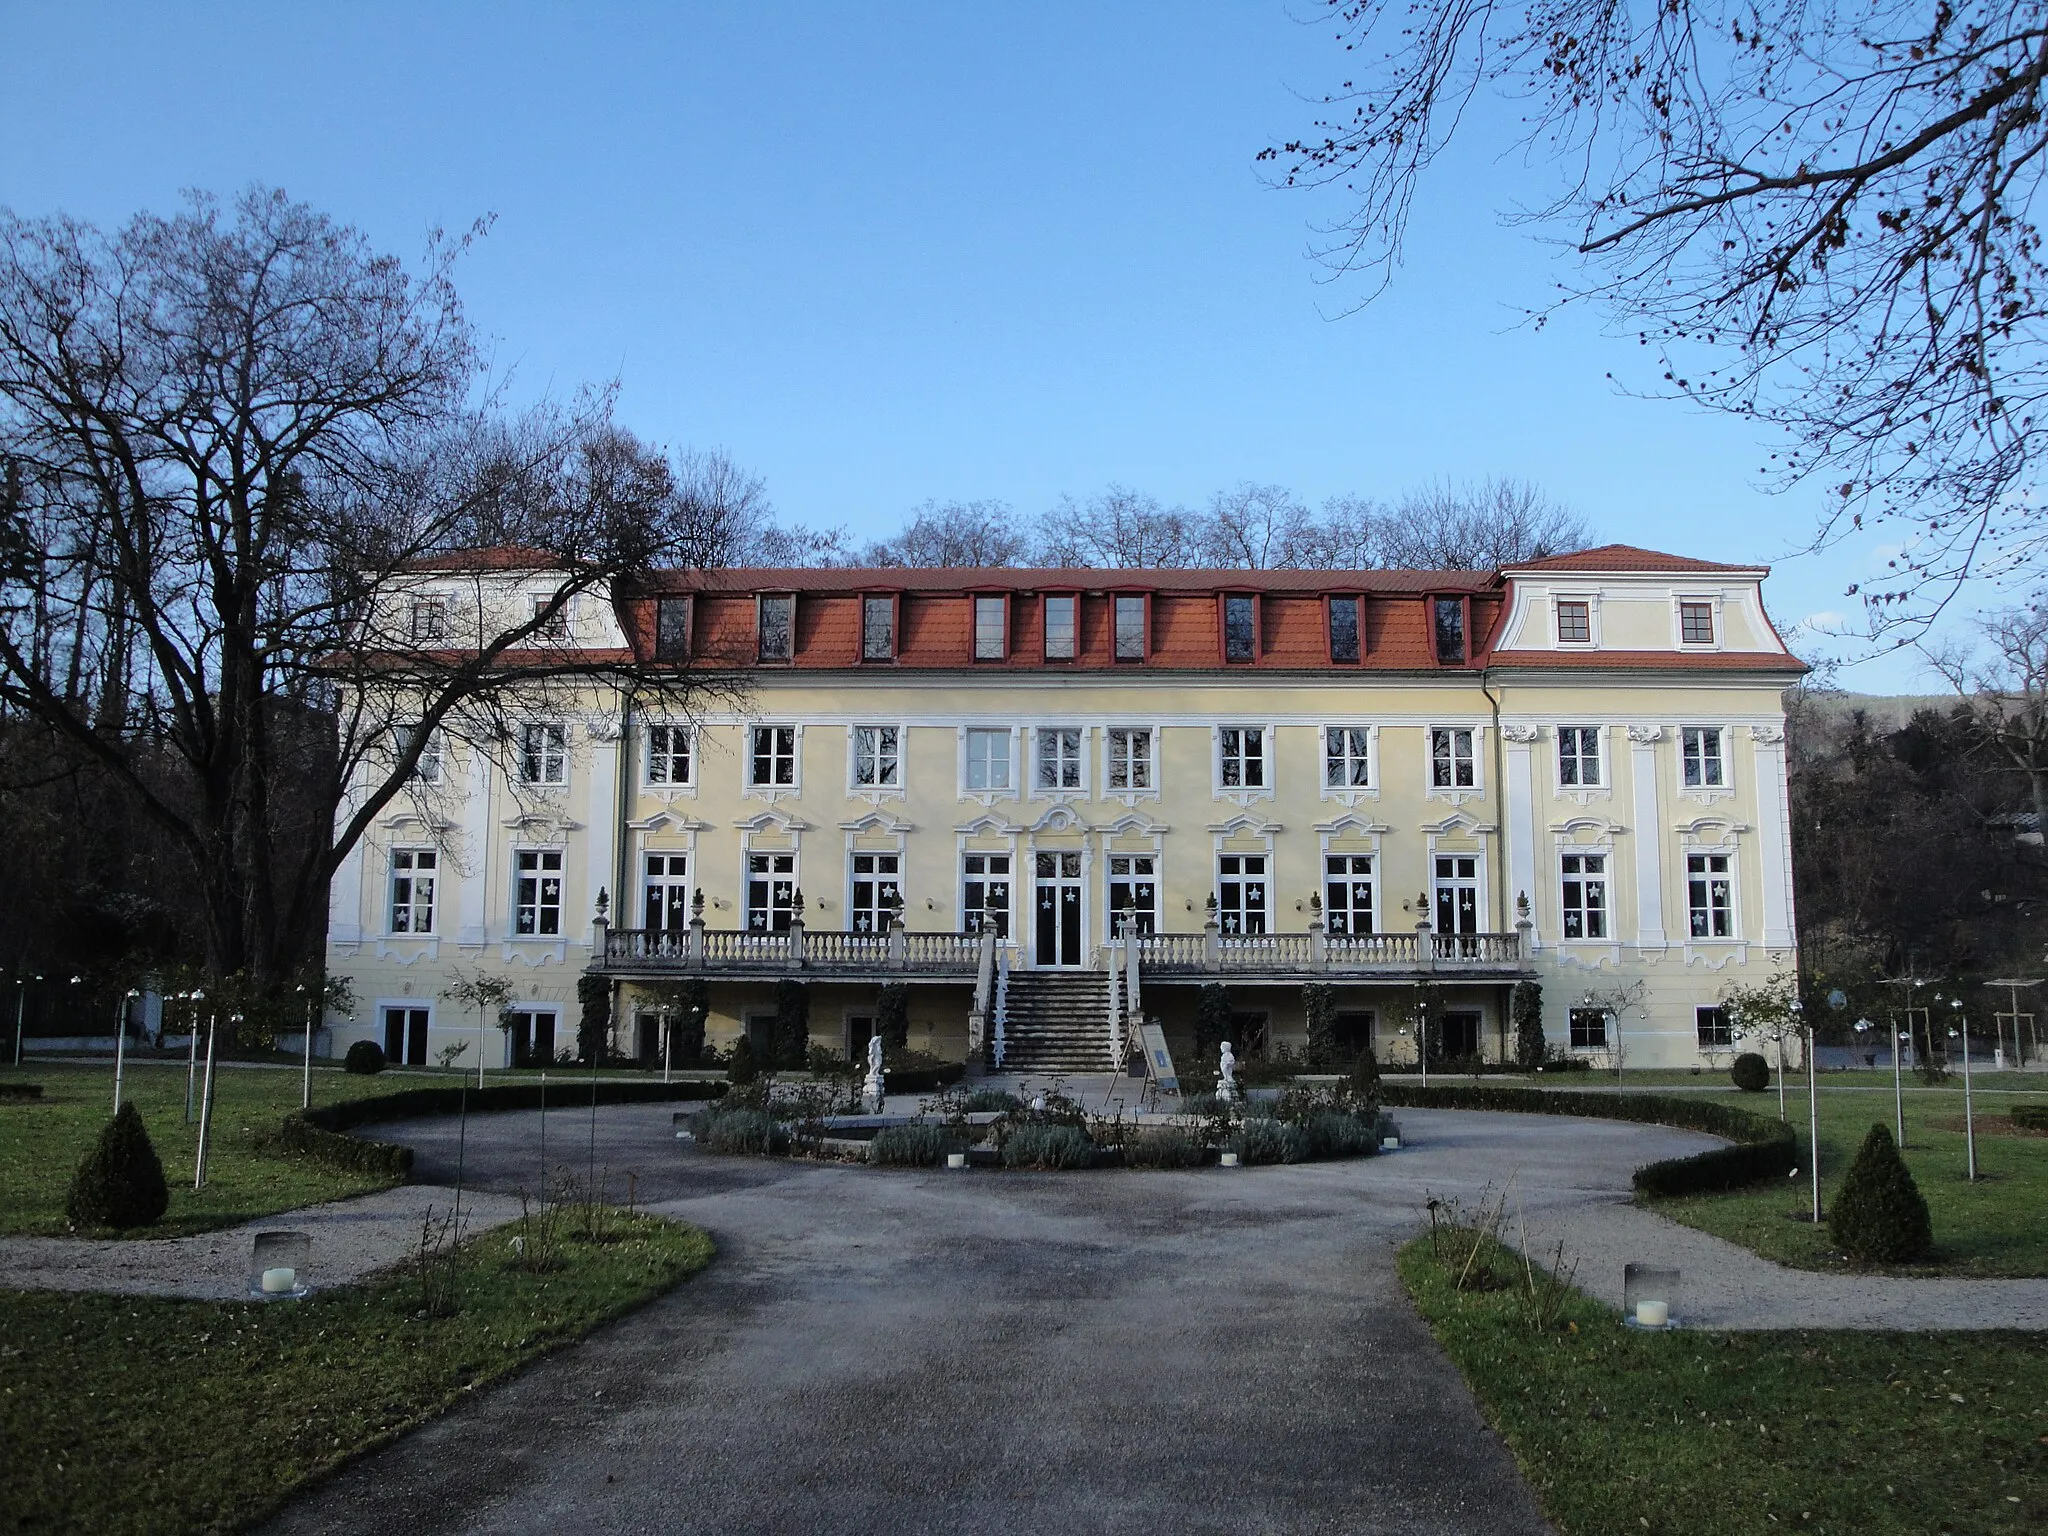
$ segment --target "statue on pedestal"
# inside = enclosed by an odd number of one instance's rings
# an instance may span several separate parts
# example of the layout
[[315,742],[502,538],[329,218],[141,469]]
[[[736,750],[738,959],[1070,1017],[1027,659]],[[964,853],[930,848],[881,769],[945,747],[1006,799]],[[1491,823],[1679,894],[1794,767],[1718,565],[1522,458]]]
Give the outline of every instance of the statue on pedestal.
[[1219,1064],[1219,1077],[1216,1096],[1222,1102],[1235,1102],[1239,1097],[1239,1091],[1235,1076],[1236,1060],[1231,1042],[1226,1041],[1221,1044]]
[[881,1114],[884,1098],[883,1042],[879,1035],[872,1035],[867,1044],[867,1074],[863,1089],[864,1100],[869,1114]]

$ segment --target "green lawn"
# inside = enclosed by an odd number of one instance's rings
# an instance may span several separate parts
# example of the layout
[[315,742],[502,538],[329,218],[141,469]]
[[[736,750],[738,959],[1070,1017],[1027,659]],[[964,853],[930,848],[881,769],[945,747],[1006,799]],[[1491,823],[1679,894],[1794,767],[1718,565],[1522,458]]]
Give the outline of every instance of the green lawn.
[[[2015,1103],[2048,1103],[2048,1090],[2023,1095],[1987,1090],[1976,1095],[1979,1180],[1968,1182],[1961,1085],[1927,1089],[1916,1084],[1906,1091],[1906,1159],[1931,1210],[1940,1273],[1986,1276],[2048,1276],[2048,1135],[2013,1134],[2008,1113]],[[1810,1223],[1810,1184],[1802,1177],[1732,1193],[1654,1202],[1659,1213],[1746,1246],[1765,1256],[1801,1268],[1839,1267],[1844,1261],[1833,1252],[1826,1227]],[[1823,1210],[1873,1122],[1893,1126],[1893,1101],[1888,1080],[1878,1094],[1838,1084],[1841,1073],[1819,1093]],[[1760,1113],[1775,1114],[1776,1096],[1731,1092],[1729,1097]],[[1805,1141],[1808,1106],[1802,1085],[1800,1095],[1788,1101],[1789,1116]]]
[[562,1268],[538,1275],[516,1264],[509,1243],[518,1223],[465,1245],[454,1316],[425,1319],[417,1279],[406,1274],[293,1302],[213,1303],[45,1292],[0,1292],[0,1446],[0,1504],[11,1530],[169,1533],[240,1528],[270,1511],[297,1487],[459,1401],[463,1395],[661,1292],[710,1262],[713,1244],[695,1228],[651,1217],[612,1213],[602,1242],[565,1239]]
[[1533,1327],[1507,1289],[1459,1292],[1425,1236],[1402,1249],[1399,1269],[1422,1314],[1506,1441],[1550,1518],[1568,1536],[1650,1532],[1662,1536],[1751,1536],[1770,1531],[1829,1533],[2020,1533],[2048,1529],[2048,1336],[2010,1333],[1644,1333],[1624,1328],[1612,1311],[1573,1292],[1550,1328]]
[[[261,1136],[301,1102],[300,1073],[239,1065],[217,1065],[215,1110],[205,1190],[192,1191],[197,1126],[183,1123],[186,1074],[182,1063],[129,1062],[124,1079],[124,1098],[137,1104],[172,1189],[169,1212],[148,1235],[173,1236],[230,1225],[283,1210],[385,1187],[386,1181],[263,1150]],[[68,1230],[63,1208],[72,1173],[112,1114],[112,1063],[30,1062],[21,1069],[0,1070],[0,1082],[40,1082],[45,1090],[41,1102],[0,1102],[0,1234],[60,1234]],[[365,1077],[317,1067],[312,1079],[315,1105],[417,1085],[420,1080],[389,1074]]]

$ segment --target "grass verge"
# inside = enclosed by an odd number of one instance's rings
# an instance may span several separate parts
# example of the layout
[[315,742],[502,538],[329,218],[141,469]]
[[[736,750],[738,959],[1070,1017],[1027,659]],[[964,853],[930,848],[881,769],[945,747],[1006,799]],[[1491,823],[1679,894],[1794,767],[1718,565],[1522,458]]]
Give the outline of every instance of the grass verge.
[[421,1282],[407,1273],[293,1302],[213,1303],[45,1292],[0,1292],[6,1323],[0,1360],[0,1504],[18,1530],[165,1533],[238,1528],[269,1512],[298,1487],[456,1403],[462,1396],[662,1292],[708,1264],[714,1247],[701,1230],[655,1217],[610,1213],[597,1243],[572,1236],[558,1245],[562,1267],[537,1274],[520,1265],[509,1246],[517,1224],[464,1244],[454,1278],[454,1315],[430,1318],[420,1313]]
[[1646,1531],[1661,1536],[1754,1536],[1762,1531],[2000,1535],[2048,1529],[2048,1336],[2016,1333],[1887,1334],[1867,1332],[1645,1333],[1625,1328],[1611,1310],[1572,1290],[1547,1326],[1536,1327],[1511,1281],[1523,1260],[1493,1246],[1485,1289],[1457,1289],[1459,1262],[1440,1263],[1427,1236],[1403,1247],[1398,1268],[1424,1319],[1506,1441],[1547,1514],[1567,1536]]

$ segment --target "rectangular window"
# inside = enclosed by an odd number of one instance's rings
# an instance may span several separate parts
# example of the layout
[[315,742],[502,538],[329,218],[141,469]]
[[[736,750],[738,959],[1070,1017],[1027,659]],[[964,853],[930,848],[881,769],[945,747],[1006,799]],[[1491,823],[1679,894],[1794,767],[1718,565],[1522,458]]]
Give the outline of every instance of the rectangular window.
[[[430,732],[420,750],[412,775],[414,781],[436,785],[441,781],[443,766],[442,744],[438,732]],[[422,727],[422,722],[410,721],[399,724],[395,730],[397,750],[402,753],[410,750]]]
[[1562,787],[1597,787],[1603,784],[1599,727],[1561,726],[1555,729],[1558,747],[1558,781]]
[[414,643],[445,640],[447,632],[445,600],[439,597],[414,599],[410,607],[410,638]]
[[1561,858],[1562,884],[1563,934],[1566,939],[1604,939],[1608,937],[1608,906],[1605,855],[1567,854]]
[[1076,654],[1077,624],[1077,598],[1070,595],[1055,595],[1044,598],[1044,646],[1046,659],[1073,659]]
[[1588,600],[1559,599],[1555,605],[1558,642],[1562,644],[1586,644],[1591,642],[1590,604]]
[[900,888],[900,856],[891,852],[853,855],[852,908],[853,931],[867,933],[884,932],[902,904]]
[[1715,643],[1713,605],[1708,602],[1688,602],[1680,602],[1681,639],[1683,644],[1710,645]]
[[795,881],[793,853],[748,854],[748,869],[746,922],[749,932],[787,933],[794,914]]
[[863,599],[862,616],[862,658],[869,661],[894,659],[896,652],[896,600],[890,596],[868,596]]
[[978,596],[973,599],[974,629],[974,655],[976,660],[1001,660],[1007,657],[1007,600],[1001,596]]
[[1466,660],[1466,604],[1462,598],[1437,598],[1432,600],[1434,648],[1437,661],[1441,664],[1460,664]]
[[1435,931],[1437,935],[1472,935],[1479,931],[1478,907],[1479,885],[1476,856],[1442,856],[1434,858]]
[[438,857],[436,850],[394,848],[391,855],[390,933],[395,934],[430,934],[433,930],[434,899]]
[[1608,1015],[1605,1009],[1579,1007],[1571,1009],[1569,1013],[1570,1047],[1576,1050],[1604,1050],[1608,1044]]
[[1686,787],[1726,787],[1722,732],[1719,727],[1684,727],[1681,731],[1683,782]]
[[1371,733],[1366,727],[1333,726],[1325,728],[1324,755],[1325,788],[1367,788],[1371,784],[1369,753]]
[[1008,854],[967,853],[963,857],[963,913],[966,931],[976,933],[992,928],[999,938],[1007,939],[1010,931],[1011,901],[1011,862]]
[[689,597],[664,597],[657,600],[655,653],[658,660],[677,660],[686,658],[690,653],[691,610]]
[[1476,765],[1474,751],[1474,731],[1469,728],[1432,728],[1430,732],[1431,787],[1437,789],[1459,789],[1476,787]]
[[650,930],[678,931],[687,928],[690,920],[689,904],[690,892],[687,877],[687,856],[680,853],[649,853],[644,856],[643,907],[644,927]]
[[648,726],[646,780],[651,785],[687,786],[692,782],[692,741],[690,728],[684,725],[656,724]]
[[901,788],[900,755],[900,729],[896,725],[880,726],[856,726],[854,733],[854,783],[861,788]]
[[1325,905],[1327,932],[1333,935],[1367,934],[1373,931],[1373,857],[1368,855],[1328,855],[1325,859]]
[[796,728],[789,725],[756,725],[751,729],[750,784],[755,787],[793,786],[795,782],[796,762]]
[[1218,894],[1218,919],[1220,931],[1225,934],[1260,935],[1267,931],[1266,856],[1221,855],[1219,859]]
[[1224,597],[1224,651],[1226,662],[1250,662],[1256,658],[1257,645],[1255,597],[1249,595],[1233,594]]
[[1157,904],[1157,858],[1151,855],[1111,855],[1109,861],[1109,909],[1120,936],[1148,936],[1156,932]]
[[529,849],[517,851],[515,859],[515,933],[520,936],[552,937],[561,935],[563,854],[559,849]]
[[793,658],[794,596],[764,596],[758,599],[758,660],[765,662],[788,662]]
[[1265,788],[1266,783],[1263,727],[1222,727],[1218,732],[1220,781],[1224,789]]
[[1112,791],[1149,791],[1155,787],[1153,768],[1153,734],[1148,728],[1110,728],[1107,734],[1108,750],[1108,788]]
[[525,785],[558,786],[566,784],[566,729],[561,723],[537,722],[526,724],[522,729],[518,767],[519,781]]
[[1117,595],[1114,600],[1115,656],[1118,661],[1143,660],[1147,653],[1146,599],[1140,595]]
[[1357,663],[1361,658],[1360,599],[1353,597],[1333,597],[1328,600],[1327,611],[1330,659],[1334,664]]
[[1726,1008],[1719,1006],[1700,1006],[1695,1009],[1697,1044],[1701,1050],[1729,1049],[1733,1047],[1735,1040],[1733,1025]]
[[1074,728],[1041,728],[1036,732],[1037,750],[1037,768],[1034,786],[1040,790],[1075,790],[1082,786],[1081,746],[1082,732]]
[[561,605],[550,614],[549,608],[555,601],[555,594],[529,594],[530,616],[535,625],[534,632],[537,637],[557,640],[565,638],[568,632],[568,598],[561,599]]
[[965,751],[965,768],[966,786],[969,790],[982,791],[992,790],[1005,791],[1011,789],[1011,731],[1003,729],[971,729],[966,732]]
[[1689,935],[1694,938],[1722,939],[1733,937],[1732,908],[1732,884],[1729,877],[1730,861],[1726,854],[1692,854],[1687,857]]

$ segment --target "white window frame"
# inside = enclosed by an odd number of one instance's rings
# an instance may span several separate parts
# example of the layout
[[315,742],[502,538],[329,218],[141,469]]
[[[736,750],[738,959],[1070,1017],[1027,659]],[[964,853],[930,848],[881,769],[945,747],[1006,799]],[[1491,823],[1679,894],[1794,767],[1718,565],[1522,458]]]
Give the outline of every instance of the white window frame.
[[[1680,725],[1677,730],[1679,787],[1683,793],[1709,796],[1733,792],[1732,757],[1732,733],[1726,725],[1695,725]],[[1700,736],[1703,745],[1698,755],[1701,766],[1701,783],[1693,784],[1687,783],[1690,738],[1696,734]],[[1705,783],[1705,768],[1708,758],[1704,743],[1709,736],[1715,742],[1715,750],[1712,755],[1720,770],[1720,783]]]
[[[1599,595],[1593,592],[1565,590],[1551,593],[1549,599],[1549,643],[1551,648],[1568,651],[1597,649],[1601,639],[1600,610]],[[1563,603],[1584,604],[1587,611],[1588,638],[1584,640],[1566,640],[1562,634],[1561,613],[1558,606]]]
[[[1263,935],[1275,932],[1273,877],[1274,855],[1270,852],[1236,852],[1225,850],[1217,853],[1213,867],[1219,932],[1228,935]],[[1259,925],[1255,931],[1246,920],[1255,913],[1245,894],[1247,883],[1257,880],[1259,898],[1256,914]],[[1227,884],[1239,887],[1238,907],[1234,912],[1223,899]],[[1247,860],[1257,860],[1261,867],[1256,871],[1245,870],[1242,862]],[[1234,871],[1225,871],[1225,861],[1237,861],[1239,868]],[[1230,927],[1234,920],[1239,926]]]
[[[557,845],[519,845],[513,849],[511,892],[512,919],[509,937],[515,941],[561,942],[565,938],[567,860],[565,847]],[[531,932],[521,930],[521,914],[528,904],[522,900],[522,883],[530,874],[535,883],[533,904],[534,926]],[[555,878],[557,899],[552,906],[555,927],[553,932],[543,931],[541,924],[550,907],[542,898],[545,878],[551,875]],[[528,871],[523,863],[530,856],[536,861],[533,869]],[[551,854],[556,861],[551,870],[544,861]]]
[[[1341,883],[1347,887],[1362,879],[1369,885],[1370,896],[1364,916],[1367,927],[1363,932],[1372,933],[1380,930],[1381,875],[1379,853],[1375,851],[1362,853],[1354,850],[1330,849],[1326,844],[1320,853],[1320,893],[1323,900],[1326,931],[1334,936],[1340,932],[1333,921],[1339,906],[1331,900],[1330,886]],[[1357,936],[1361,931],[1355,925],[1358,912],[1347,893],[1343,907],[1349,914],[1347,925],[1342,931],[1346,936]],[[1362,874],[1349,866],[1362,859],[1369,867]],[[1341,872],[1332,872],[1331,862],[1342,860],[1347,867]]]
[[[957,742],[958,798],[973,799],[987,803],[997,799],[1020,799],[1019,729],[1006,726],[964,726],[958,727]],[[1008,784],[1004,786],[973,786],[970,782],[970,747],[975,737],[982,733],[1004,739],[1003,757]]]
[[[1234,721],[1212,725],[1211,760],[1213,796],[1240,802],[1274,796],[1277,776],[1275,756],[1276,732],[1270,723],[1251,721]],[[1261,785],[1243,784],[1243,765],[1253,760],[1243,750],[1242,736],[1238,742],[1239,784],[1226,783],[1227,733],[1258,732],[1260,748],[1257,758],[1262,779]]]
[[[1137,798],[1156,798],[1160,795],[1159,729],[1152,725],[1119,724],[1102,728],[1103,746],[1102,779],[1105,794],[1133,800]],[[1120,786],[1115,783],[1118,761],[1118,737],[1124,737],[1126,744],[1138,738],[1145,739],[1144,764],[1147,782],[1141,785],[1128,782]],[[1125,755],[1127,768],[1137,760],[1127,749]]]
[[[848,793],[865,796],[880,795],[902,795],[904,790],[907,729],[902,723],[867,723],[848,726]],[[875,777],[871,783],[860,779],[864,752],[873,758]],[[864,737],[872,737],[872,745],[863,748]]]
[[[1119,884],[1135,889],[1143,886],[1150,890],[1151,900],[1150,908],[1138,907],[1134,901],[1131,910],[1149,919],[1149,927],[1140,922],[1136,931],[1143,936],[1159,932],[1162,857],[1157,851],[1111,851],[1105,855],[1105,907],[1112,929],[1120,912],[1114,897]],[[1118,863],[1143,859],[1151,864],[1150,874],[1142,876],[1129,867],[1119,876]]]
[[[696,788],[697,745],[694,727],[664,720],[647,723],[643,740],[642,781],[648,787],[658,790]],[[669,744],[667,750],[656,750],[656,732],[668,732]],[[669,777],[656,777],[655,770],[657,760],[667,760]],[[682,758],[683,774],[680,778],[674,776],[675,758]],[[679,736],[681,743],[680,750],[674,745]]]
[[[564,600],[562,607],[555,613],[551,621],[539,624],[533,631],[534,638],[550,640],[566,640],[570,634],[574,600],[572,596]],[[553,593],[529,593],[529,621],[539,620],[542,612],[554,598]]]
[[[907,911],[903,882],[906,854],[900,849],[871,849],[852,849],[847,859],[846,924],[848,930],[886,935],[889,926],[882,913]],[[872,922],[866,929],[859,926],[862,911],[857,900],[857,889],[864,883],[871,885],[875,899],[871,909]],[[877,867],[864,872],[859,868],[862,860],[875,861],[892,860],[896,868],[888,872]],[[890,903],[882,899],[883,891],[894,891],[898,902]]]
[[[1612,944],[1615,940],[1611,857],[1605,848],[1566,847],[1559,852],[1560,942]],[[1570,933],[1573,916],[1579,917],[1581,930],[1578,934]],[[1578,886],[1579,900],[1575,906],[1570,898],[1571,887]],[[1588,871],[1584,866],[1586,860],[1598,860],[1598,868]],[[1598,934],[1588,931],[1595,918],[1603,931]],[[1587,900],[1590,890],[1597,885],[1598,901]],[[1569,866],[1575,861],[1579,864],[1576,870]]]
[[[531,788],[562,788],[568,785],[569,729],[567,723],[559,720],[526,721],[521,725],[514,776],[520,785]],[[554,738],[551,743],[546,735],[551,731]]]
[[[389,871],[385,917],[387,934],[404,939],[435,936],[436,907],[439,890],[438,849],[430,845],[393,845],[389,851]],[[402,908],[407,912],[407,927],[400,928],[397,919]],[[425,900],[418,897],[423,875],[426,889]],[[423,907],[426,923],[422,927],[418,920]],[[422,856],[431,862],[422,867],[417,862]],[[401,882],[407,887],[405,897],[400,896]]]
[[[1327,721],[1318,728],[1319,775],[1324,798],[1341,797],[1368,793],[1378,788],[1376,727],[1371,724],[1339,721]],[[1343,751],[1334,757],[1330,750],[1331,732],[1344,732]],[[1344,783],[1330,783],[1330,771],[1334,762],[1345,766]],[[1365,771],[1364,782],[1353,782],[1352,763],[1362,763]],[[1353,751],[1362,742],[1363,752]]]
[[[969,912],[1000,912],[999,942],[1009,943],[1014,933],[1018,854],[1011,850],[961,849],[959,855],[959,896],[963,930],[980,932],[970,919]],[[985,864],[979,872],[968,870],[969,859],[1003,859],[1008,867],[999,876],[989,871]],[[987,886],[998,878],[1004,886],[1007,900],[1001,907],[991,907],[987,900]],[[970,908],[967,891],[971,885],[980,885],[982,893],[981,905]]]
[[1438,848],[1432,841],[1427,857],[1429,916],[1433,934],[1439,937],[1455,936],[1440,923],[1441,899],[1439,891],[1465,889],[1468,878],[1455,873],[1445,878],[1436,870],[1439,859],[1469,859],[1473,861],[1474,873],[1470,878],[1470,887],[1474,894],[1475,933],[1482,934],[1491,931],[1491,914],[1489,908],[1488,856],[1485,850],[1451,849]]
[[[1671,631],[1674,648],[1688,652],[1709,653],[1723,650],[1725,645],[1724,606],[1721,593],[1677,592],[1671,598]],[[1709,609],[1713,637],[1707,641],[1689,641],[1684,638],[1683,610],[1686,605],[1706,605]]]
[[[745,774],[745,790],[757,794],[796,794],[802,792],[803,726],[797,723],[783,722],[750,722],[747,728]],[[790,733],[791,779],[786,783],[756,779],[756,771],[758,764],[757,733],[763,731],[786,731]],[[770,751],[771,761],[782,757],[782,752]]]
[[[1607,760],[1606,728],[1595,725],[1561,724],[1553,727],[1553,736],[1556,747],[1553,763],[1558,789],[1567,792],[1584,789],[1602,789],[1610,787]],[[1592,733],[1596,778],[1589,780],[1584,777],[1583,733]],[[1565,768],[1567,733],[1571,733],[1573,750],[1569,755],[1579,776],[1576,782],[1567,781]]]
[[409,600],[407,633],[409,641],[414,644],[446,640],[448,636],[448,619],[449,601],[445,595],[428,594],[413,597]]
[[[1689,847],[1684,850],[1681,877],[1684,882],[1684,909],[1686,913],[1686,941],[1688,945],[1740,943],[1743,938],[1740,907],[1739,865],[1736,849],[1725,847]],[[1711,867],[1711,861],[1717,858],[1725,860],[1727,868],[1719,874],[1725,878],[1727,887],[1725,909],[1728,931],[1723,934],[1693,932],[1693,918],[1696,911],[1705,911],[1711,930],[1713,911],[1711,882],[1718,877]],[[1708,882],[1708,904],[1703,908],[1695,908],[1693,901],[1693,863],[1696,858],[1708,862],[1700,877]]]
[[[1062,725],[1039,725],[1033,728],[1030,766],[1031,796],[1035,799],[1065,796],[1085,796],[1088,792],[1088,726]],[[1045,747],[1050,740],[1058,747],[1053,760],[1059,771],[1056,777],[1063,778],[1071,767],[1074,783],[1044,783]],[[1066,751],[1063,737],[1073,737],[1071,755]]]
[[[429,733],[411,775],[411,781],[429,785],[441,784],[445,765],[445,758],[441,734],[438,728]],[[399,721],[394,728],[394,759],[407,751],[413,734],[421,728],[423,722],[418,719]]]
[[[1437,724],[1428,726],[1423,733],[1424,759],[1424,781],[1431,796],[1454,796],[1485,794],[1483,741],[1484,728],[1476,725]],[[1436,742],[1440,733],[1450,733],[1452,748],[1452,784],[1441,785],[1436,782],[1435,767],[1437,759]],[[1456,735],[1461,732],[1469,736],[1469,760],[1472,783],[1465,785],[1456,784]]]
[[[740,872],[741,884],[740,916],[743,931],[761,933],[783,932],[772,927],[772,919],[777,907],[774,901],[774,888],[780,874],[787,874],[792,899],[786,909],[792,912],[795,894],[801,890],[799,852],[795,849],[757,849],[749,847],[743,849]],[[751,889],[754,877],[753,861],[758,858],[770,861],[765,874],[769,890],[769,905],[763,909],[769,921],[757,930],[752,923]],[[773,860],[786,857],[791,864],[787,872],[774,870]]]
[[[695,892],[694,853],[691,849],[660,847],[643,847],[637,851],[638,907],[628,915],[639,926],[650,929],[656,926],[647,922],[647,898],[651,890],[660,889],[666,892],[680,887],[683,893],[681,907],[685,915],[682,924],[666,924],[660,931],[678,933],[687,932]],[[655,876],[648,869],[648,862],[656,857],[666,861],[681,859],[684,867],[680,877],[666,867],[661,875]],[[665,917],[673,903],[664,900],[662,908]]]

